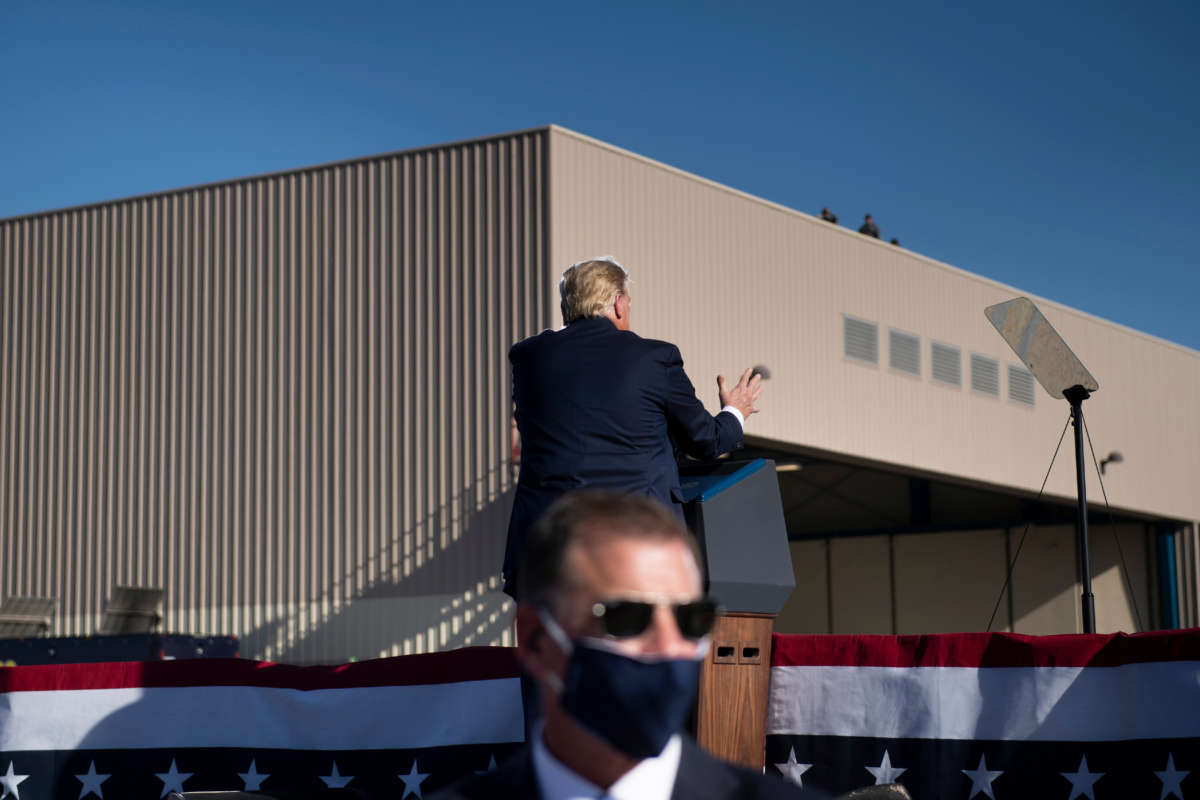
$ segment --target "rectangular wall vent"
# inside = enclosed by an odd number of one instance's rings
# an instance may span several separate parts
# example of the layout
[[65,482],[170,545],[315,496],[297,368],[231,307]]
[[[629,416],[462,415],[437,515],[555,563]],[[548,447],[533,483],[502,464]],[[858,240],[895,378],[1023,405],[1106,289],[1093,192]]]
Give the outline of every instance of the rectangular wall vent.
[[957,387],[961,386],[961,353],[959,348],[934,342],[931,345],[931,377],[936,381]]
[[921,375],[920,350],[920,337],[892,329],[889,333],[889,355],[891,368],[914,375]]
[[976,354],[971,354],[971,388],[978,392],[994,396],[999,396],[999,365],[996,359]]
[[1033,374],[1021,366],[1009,364],[1008,369],[1008,396],[1010,400],[1031,406],[1035,404],[1035,383]]
[[873,364],[878,364],[878,326],[874,323],[850,317],[844,315],[844,350],[845,356]]

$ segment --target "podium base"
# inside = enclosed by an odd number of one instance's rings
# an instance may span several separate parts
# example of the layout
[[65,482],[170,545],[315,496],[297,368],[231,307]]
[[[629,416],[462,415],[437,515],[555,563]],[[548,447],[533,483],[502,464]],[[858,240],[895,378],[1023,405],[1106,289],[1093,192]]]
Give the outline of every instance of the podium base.
[[712,635],[712,646],[702,669],[696,719],[696,738],[701,747],[723,760],[761,771],[765,761],[765,731],[770,671],[771,643],[774,614],[725,613],[717,622]]

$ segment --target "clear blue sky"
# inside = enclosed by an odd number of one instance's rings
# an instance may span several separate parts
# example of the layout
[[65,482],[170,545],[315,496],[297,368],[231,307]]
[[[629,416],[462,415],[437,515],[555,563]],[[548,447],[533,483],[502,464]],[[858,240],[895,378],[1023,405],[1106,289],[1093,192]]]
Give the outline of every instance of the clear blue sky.
[[606,4],[259,2],[36,3],[6,0],[0,8],[0,217],[556,123],[810,214],[827,205],[854,227],[871,211],[884,233],[917,252],[1200,350],[1200,4],[1194,2],[954,3],[839,2]]

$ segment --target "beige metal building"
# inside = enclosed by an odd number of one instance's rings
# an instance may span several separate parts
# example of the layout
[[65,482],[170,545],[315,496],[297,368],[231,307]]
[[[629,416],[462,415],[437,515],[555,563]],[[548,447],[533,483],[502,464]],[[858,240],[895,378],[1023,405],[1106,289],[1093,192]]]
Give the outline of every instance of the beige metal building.
[[[797,632],[894,632],[983,630],[998,607],[993,628],[1040,634],[1079,630],[1073,527],[1074,461],[1065,441],[1040,502],[1036,497],[1069,410],[1036,386],[983,316],[983,308],[1022,292],[556,127],[552,127],[0,221],[0,595],[50,595],[59,601],[54,634],[91,633],[115,585],[165,588],[164,630],[239,635],[244,656],[299,662],[330,661],[510,641],[510,607],[497,588],[512,481],[507,346],[519,338],[559,323],[554,285],[561,268],[583,257],[613,252],[634,274],[634,330],[678,342],[703,399],[715,407],[714,375],[766,363],[773,373],[761,413],[748,422],[750,453],[777,459],[798,586],[776,629]],[[1097,458],[1120,452],[1103,477],[1112,512],[1092,518],[1098,626],[1103,630],[1197,625],[1197,523],[1200,517],[1200,416],[1188,399],[1200,395],[1200,353],[1034,298],[1102,385],[1084,407]],[[1004,593],[1005,567],[1029,525],[1010,589]],[[1093,473],[1088,496],[1103,513],[1101,487]]]

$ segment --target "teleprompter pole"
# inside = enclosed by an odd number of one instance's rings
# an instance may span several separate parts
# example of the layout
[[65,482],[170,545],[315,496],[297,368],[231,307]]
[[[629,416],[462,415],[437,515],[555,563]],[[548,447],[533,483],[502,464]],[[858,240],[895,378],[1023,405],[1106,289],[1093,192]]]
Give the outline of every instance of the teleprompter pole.
[[1091,580],[1087,512],[1085,467],[1083,441],[1083,421],[1082,402],[1090,396],[1090,392],[1081,386],[1076,385],[1063,392],[1071,407],[1075,446],[1077,486],[1077,554],[1082,585],[1081,608],[1084,633],[1095,633],[1095,611]]
[[1045,317],[1027,297],[1018,298],[986,308],[984,314],[1051,397],[1064,397],[1070,404],[1075,433],[1078,514],[1077,531],[1077,556],[1083,591],[1081,601],[1084,633],[1095,633],[1094,597],[1092,593],[1088,537],[1085,471],[1084,463],[1082,402],[1099,389],[1099,384]]

